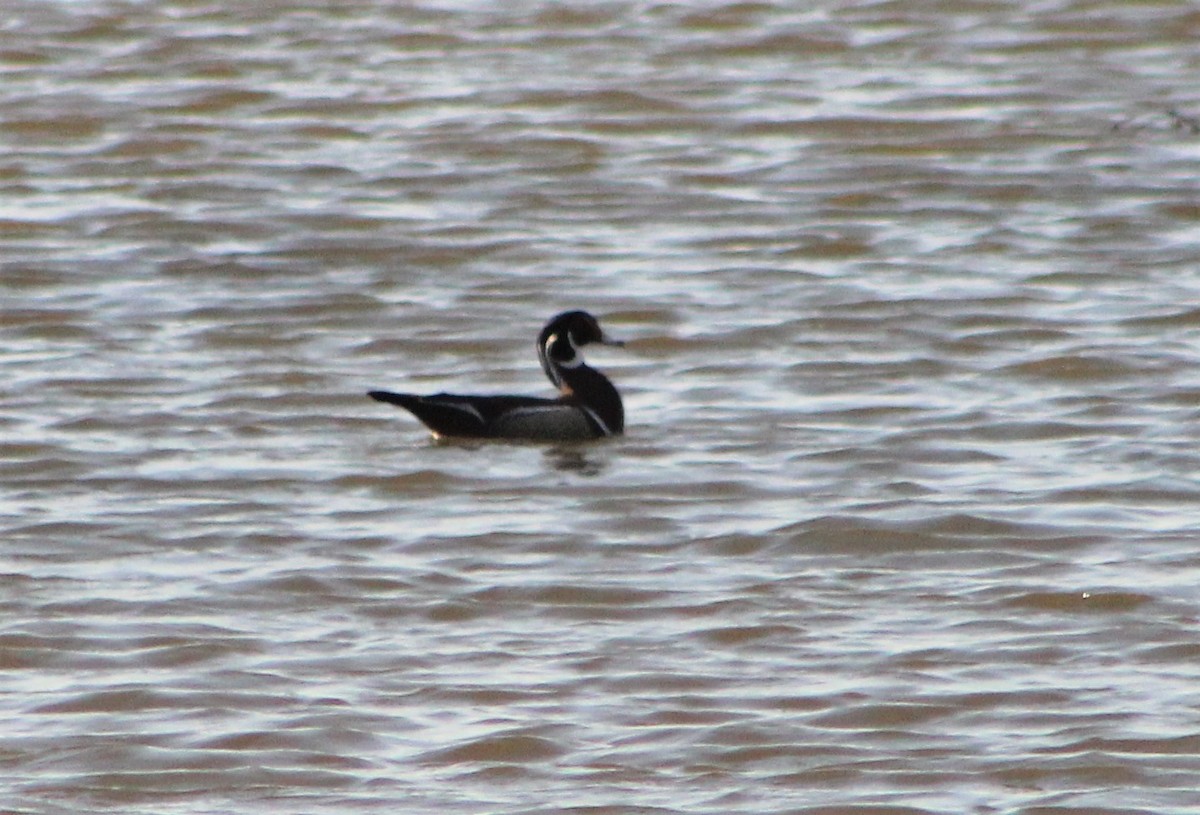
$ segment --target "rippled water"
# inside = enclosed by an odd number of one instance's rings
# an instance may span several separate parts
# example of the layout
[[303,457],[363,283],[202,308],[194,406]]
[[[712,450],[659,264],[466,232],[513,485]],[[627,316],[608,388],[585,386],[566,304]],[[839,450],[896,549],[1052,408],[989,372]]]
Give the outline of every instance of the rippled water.
[[[437,812],[442,813],[1190,813],[1200,806],[1200,380],[1200,11],[1188,1],[579,3],[27,2],[10,3],[0,27],[0,605],[0,806],[13,813]],[[365,399],[368,387],[547,394],[532,342],[548,315],[581,306],[630,343],[589,356],[626,394],[627,436],[586,446],[435,443],[410,416]]]

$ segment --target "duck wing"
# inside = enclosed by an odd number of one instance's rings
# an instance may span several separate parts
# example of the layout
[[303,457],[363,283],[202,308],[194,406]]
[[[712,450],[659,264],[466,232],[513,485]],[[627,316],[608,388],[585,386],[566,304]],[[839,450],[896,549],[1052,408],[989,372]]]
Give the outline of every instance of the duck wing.
[[496,438],[586,438],[591,436],[586,419],[578,409],[557,400],[528,396],[447,394],[421,395],[375,390],[367,394],[375,400],[404,408],[413,414],[437,436]]

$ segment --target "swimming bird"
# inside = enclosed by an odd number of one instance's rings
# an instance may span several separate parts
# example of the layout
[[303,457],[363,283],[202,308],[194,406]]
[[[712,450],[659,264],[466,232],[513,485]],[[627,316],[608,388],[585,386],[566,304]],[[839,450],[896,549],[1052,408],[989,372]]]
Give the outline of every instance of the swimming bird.
[[625,344],[608,336],[590,313],[576,310],[560,313],[546,324],[537,337],[537,352],[543,370],[560,393],[557,399],[518,395],[469,395],[441,393],[426,396],[377,390],[367,392],[372,399],[405,408],[428,427],[435,437],[493,438],[562,441],[592,439],[622,434],[624,427],[624,412],[621,398],[615,386],[600,372],[588,366],[582,358],[581,348],[592,343],[619,346]]

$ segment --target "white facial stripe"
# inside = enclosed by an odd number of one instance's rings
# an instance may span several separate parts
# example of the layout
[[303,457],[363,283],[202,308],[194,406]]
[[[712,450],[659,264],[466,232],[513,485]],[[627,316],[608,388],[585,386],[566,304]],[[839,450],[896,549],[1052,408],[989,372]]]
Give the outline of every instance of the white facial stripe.
[[552,346],[558,341],[559,337],[557,333],[550,335],[547,339],[545,345],[546,357],[551,360],[553,364],[565,368],[576,368],[584,363],[573,341],[569,332],[566,335],[567,341],[572,351],[571,359],[565,360],[559,360],[552,356],[551,351]]
[[540,350],[540,355],[546,372],[552,382],[556,387],[561,386],[561,377],[556,368],[556,364],[551,356],[550,349],[557,340],[557,334],[551,334],[546,339],[543,346]]

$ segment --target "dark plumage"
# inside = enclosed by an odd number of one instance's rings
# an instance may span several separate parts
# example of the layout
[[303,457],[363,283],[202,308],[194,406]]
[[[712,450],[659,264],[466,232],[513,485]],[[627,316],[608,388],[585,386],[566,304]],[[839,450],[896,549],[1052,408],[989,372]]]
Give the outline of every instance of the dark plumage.
[[571,311],[557,315],[541,330],[537,341],[538,355],[543,369],[560,394],[557,399],[512,395],[466,395],[442,393],[426,396],[377,390],[367,392],[372,399],[405,408],[427,426],[435,436],[545,440],[582,440],[622,434],[624,426],[623,406],[619,393],[604,375],[586,365],[580,352],[583,346],[593,343],[623,345],[605,334],[594,317],[584,311]]

